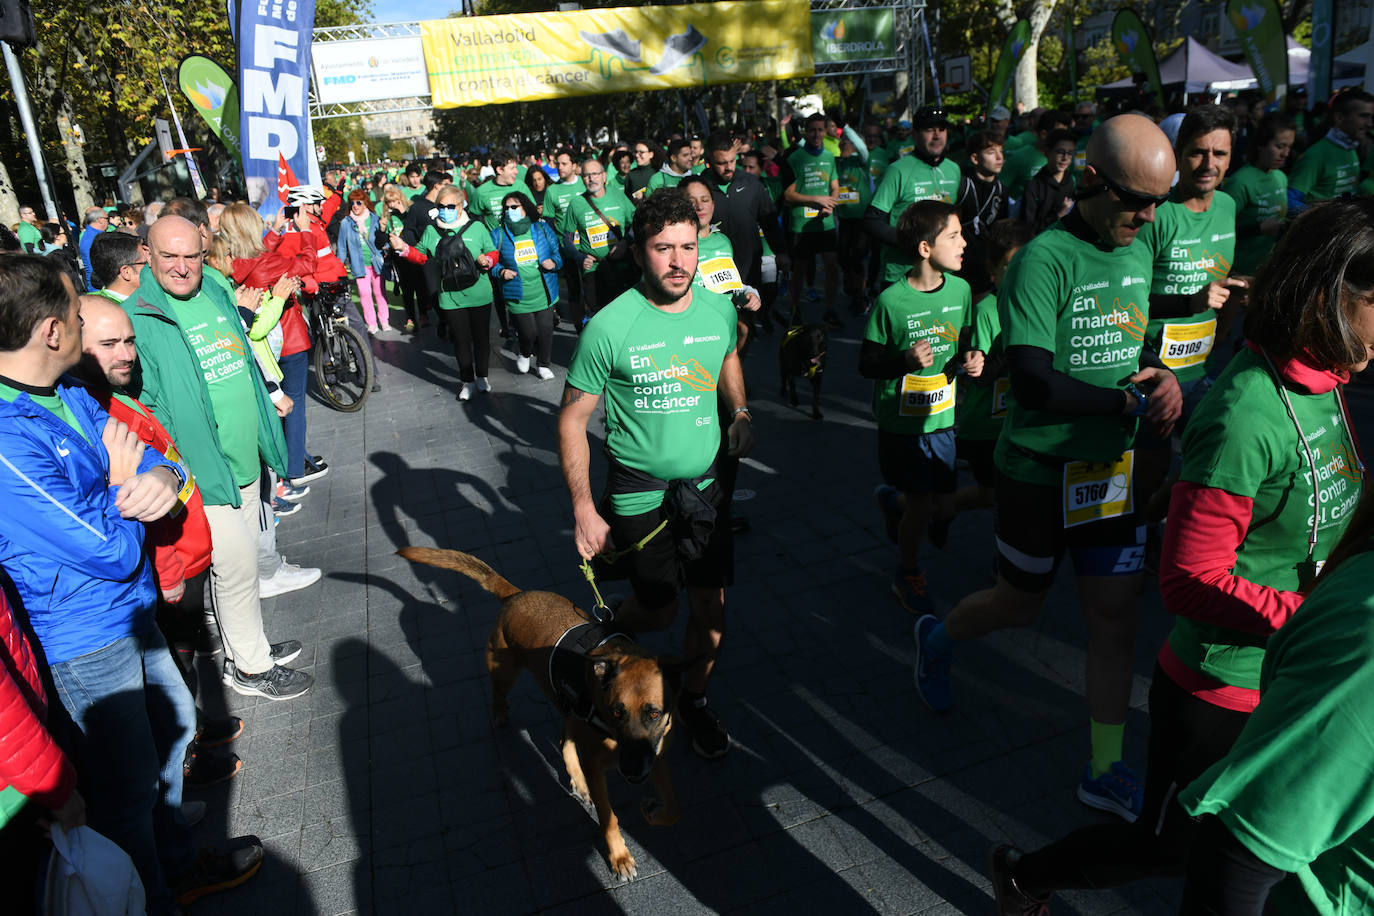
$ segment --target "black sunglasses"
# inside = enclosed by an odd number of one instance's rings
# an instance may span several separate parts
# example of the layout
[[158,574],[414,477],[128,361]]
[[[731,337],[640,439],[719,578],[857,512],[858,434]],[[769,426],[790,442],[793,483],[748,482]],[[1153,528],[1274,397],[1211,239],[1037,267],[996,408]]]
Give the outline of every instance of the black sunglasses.
[[1099,170],[1097,174],[1103,184],[1078,195],[1080,200],[1106,190],[1112,191],[1121,204],[1129,210],[1136,211],[1143,210],[1151,206],[1160,206],[1169,200],[1171,194],[1167,193],[1160,195],[1150,195],[1127,189]]

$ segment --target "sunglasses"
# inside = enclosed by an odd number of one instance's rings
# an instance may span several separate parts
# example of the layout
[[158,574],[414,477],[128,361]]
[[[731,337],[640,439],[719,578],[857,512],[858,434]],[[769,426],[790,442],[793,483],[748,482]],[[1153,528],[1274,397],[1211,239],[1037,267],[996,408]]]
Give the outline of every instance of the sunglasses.
[[1103,184],[1079,196],[1079,200],[1105,190],[1110,190],[1123,206],[1132,211],[1140,211],[1152,206],[1159,206],[1168,201],[1170,196],[1168,192],[1162,195],[1149,195],[1127,189],[1112,179],[1100,170],[1097,174]]

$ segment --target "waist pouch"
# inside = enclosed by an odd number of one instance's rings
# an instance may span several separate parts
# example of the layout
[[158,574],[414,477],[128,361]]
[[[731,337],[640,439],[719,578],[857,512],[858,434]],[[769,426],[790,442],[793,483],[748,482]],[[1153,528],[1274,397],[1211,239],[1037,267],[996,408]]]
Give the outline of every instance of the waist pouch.
[[[663,509],[668,519],[665,531],[655,537],[670,535],[674,540],[679,559],[686,563],[704,557],[711,534],[714,530],[717,512],[713,497],[716,486],[714,482],[704,490],[700,488],[702,482],[716,476],[714,464],[703,474],[695,478],[664,481],[636,469],[627,467],[609,455],[610,465],[607,488],[607,496],[652,491],[664,492]],[[617,549],[625,549],[631,545],[617,545]]]

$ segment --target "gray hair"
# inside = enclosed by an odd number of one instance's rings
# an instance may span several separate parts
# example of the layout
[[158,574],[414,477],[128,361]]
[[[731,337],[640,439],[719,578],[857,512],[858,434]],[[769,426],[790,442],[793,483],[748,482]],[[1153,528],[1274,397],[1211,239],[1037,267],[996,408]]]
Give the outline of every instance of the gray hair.
[[108,215],[103,208],[97,206],[93,206],[84,211],[84,225],[89,226],[99,219]]

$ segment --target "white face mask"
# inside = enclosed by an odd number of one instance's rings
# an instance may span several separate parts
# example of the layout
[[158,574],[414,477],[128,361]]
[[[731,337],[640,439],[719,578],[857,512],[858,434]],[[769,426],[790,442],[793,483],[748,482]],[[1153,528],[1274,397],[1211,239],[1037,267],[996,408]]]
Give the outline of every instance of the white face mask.
[[524,219],[525,215],[522,209],[517,207],[510,207],[506,209],[507,218],[511,221],[514,222]]

